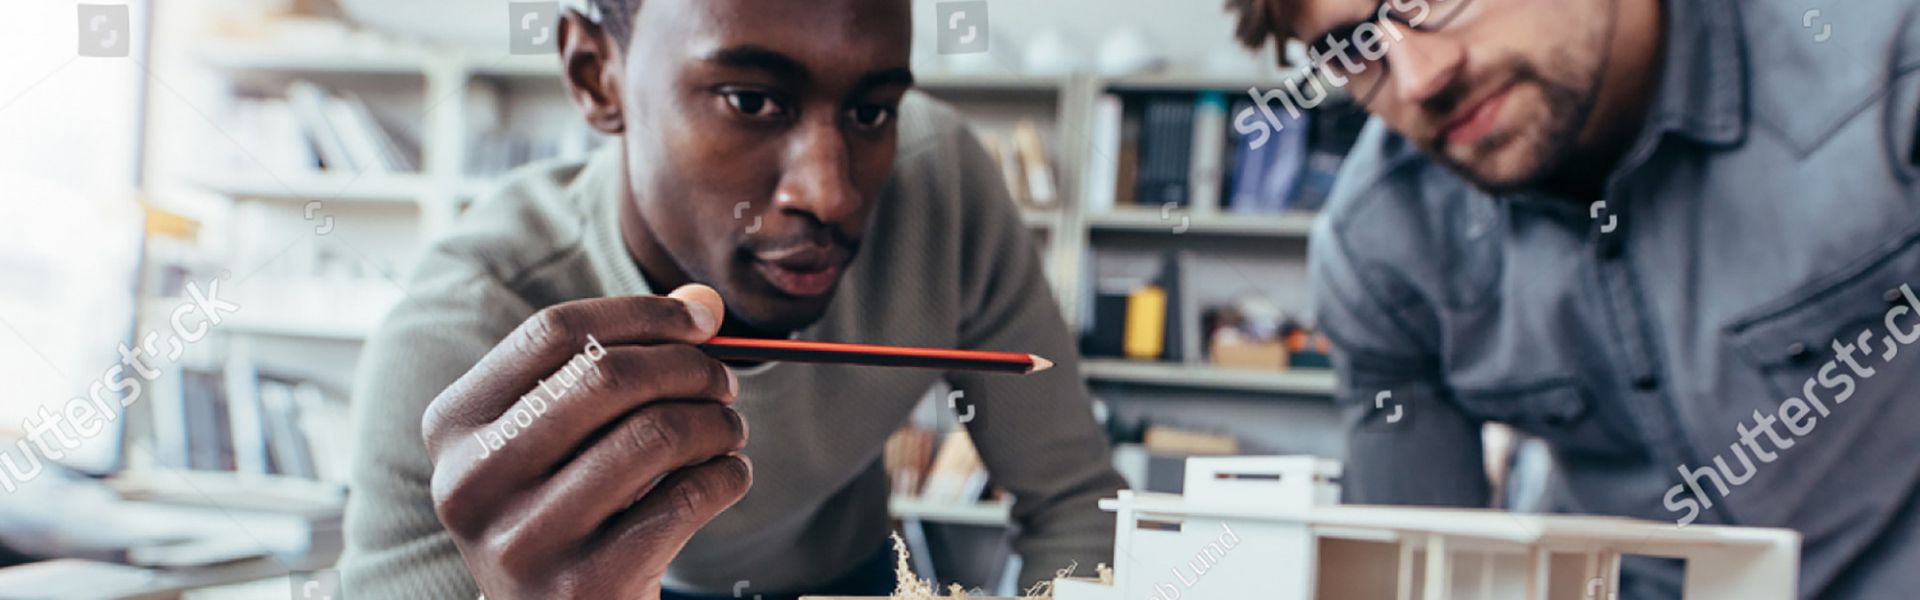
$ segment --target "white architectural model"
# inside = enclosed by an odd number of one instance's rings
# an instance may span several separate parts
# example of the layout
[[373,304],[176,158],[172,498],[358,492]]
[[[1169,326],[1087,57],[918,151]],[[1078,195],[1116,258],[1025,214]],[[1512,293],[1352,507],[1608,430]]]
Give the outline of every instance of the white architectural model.
[[1226,457],[1188,459],[1183,495],[1123,492],[1099,505],[1117,513],[1115,561],[1112,584],[1086,579],[1057,579],[1053,600],[1374,600],[1604,600],[1615,597],[1621,555],[1675,557],[1687,560],[1684,596],[1687,600],[1789,600],[1796,592],[1800,536],[1791,530],[1701,526],[1601,517],[1530,515],[1497,511],[1339,505],[1338,462],[1308,457]]

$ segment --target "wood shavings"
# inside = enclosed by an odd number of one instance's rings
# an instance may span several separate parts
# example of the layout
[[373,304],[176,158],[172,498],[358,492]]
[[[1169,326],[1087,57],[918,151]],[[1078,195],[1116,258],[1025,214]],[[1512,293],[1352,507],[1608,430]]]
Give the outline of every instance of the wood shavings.
[[931,583],[920,578],[910,567],[908,550],[902,537],[896,532],[891,535],[896,559],[896,589],[890,597],[894,600],[930,600],[938,597]]
[[[932,582],[920,578],[911,568],[909,550],[898,532],[891,535],[896,561],[896,588],[890,598],[894,600],[936,600],[942,598],[966,600],[973,597],[958,583],[949,584],[947,595],[940,595]],[[1051,600],[1053,581],[1049,580],[1035,583],[1020,596],[1021,600]],[[1111,584],[1113,580],[1113,569],[1103,563],[1096,566],[1096,571],[1102,583]],[[1077,568],[1077,563],[1073,563],[1056,572],[1056,578],[1069,578]]]

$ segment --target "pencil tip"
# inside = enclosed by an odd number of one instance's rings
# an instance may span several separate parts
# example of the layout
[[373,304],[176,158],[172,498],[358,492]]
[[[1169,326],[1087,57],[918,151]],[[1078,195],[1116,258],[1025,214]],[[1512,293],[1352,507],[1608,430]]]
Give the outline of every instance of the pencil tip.
[[1050,369],[1055,363],[1043,357],[1032,354],[1028,354],[1033,364],[1032,368],[1028,372],[1028,374],[1036,373]]

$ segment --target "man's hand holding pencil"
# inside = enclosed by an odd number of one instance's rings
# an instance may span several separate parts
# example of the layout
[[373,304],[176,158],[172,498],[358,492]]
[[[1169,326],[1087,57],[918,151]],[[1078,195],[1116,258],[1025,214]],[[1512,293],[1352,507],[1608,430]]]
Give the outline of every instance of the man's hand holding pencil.
[[[493,599],[574,597],[657,598],[667,565],[697,530],[744,496],[752,481],[750,462],[740,454],[748,437],[743,417],[731,407],[739,383],[725,365],[696,346],[714,337],[725,311],[717,292],[705,286],[689,284],[666,296],[600,298],[570,302],[543,309],[518,327],[430,404],[421,423],[433,469],[431,484],[435,508],[484,594]],[[604,346],[604,354],[582,375],[569,376],[565,368],[591,336]],[[515,426],[509,421],[537,408],[539,418],[492,448],[477,433]],[[562,391],[560,398],[542,398],[542,381]]]
[[[601,597],[657,598],[667,565],[698,529],[743,497],[752,482],[751,465],[741,453],[748,437],[745,419],[732,408],[739,381],[721,360],[817,362],[1024,373],[1043,371],[1053,363],[1033,354],[716,337],[725,307],[715,290],[695,283],[663,296],[601,298],[569,302],[544,309],[523,323],[430,404],[421,423],[433,469],[432,490],[436,511],[487,598]],[[601,344],[605,354],[587,363],[576,358],[582,345]],[[512,430],[508,440],[481,434]]]

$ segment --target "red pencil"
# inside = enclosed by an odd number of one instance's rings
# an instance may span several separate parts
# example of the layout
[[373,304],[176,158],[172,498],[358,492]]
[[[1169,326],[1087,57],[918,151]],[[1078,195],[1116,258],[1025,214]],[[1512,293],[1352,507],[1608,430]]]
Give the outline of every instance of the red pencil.
[[942,349],[805,341],[725,337],[713,337],[700,348],[717,359],[764,362],[781,361],[988,371],[1030,374],[1045,370],[1054,365],[1051,361],[1037,355],[1005,352]]

